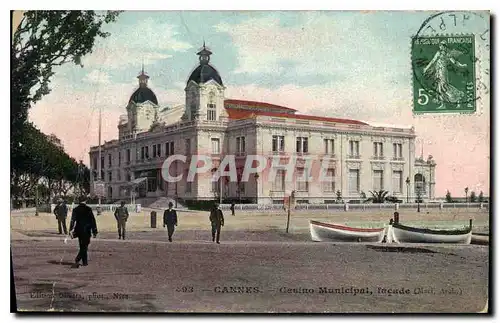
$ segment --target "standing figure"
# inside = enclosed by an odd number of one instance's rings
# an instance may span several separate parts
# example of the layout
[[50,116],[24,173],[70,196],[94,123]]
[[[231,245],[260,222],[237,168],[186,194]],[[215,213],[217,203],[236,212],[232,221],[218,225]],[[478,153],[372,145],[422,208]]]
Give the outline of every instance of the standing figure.
[[219,209],[219,207],[218,203],[214,203],[214,207],[211,211],[210,216],[209,218],[211,223],[212,229],[212,241],[216,241],[219,245],[220,243],[220,235],[221,227],[224,226],[224,219],[222,210]]
[[232,202],[230,208],[232,215],[233,216],[235,216],[235,204],[236,203]]
[[58,224],[58,231],[60,235],[64,230],[64,234],[68,234],[67,230],[66,221],[68,210],[67,206],[64,200],[60,199],[59,199],[54,209],[54,213],[56,217]]
[[178,220],[176,210],[172,209],[174,203],[170,202],[168,204],[168,209],[164,211],[163,222],[163,227],[167,226],[168,238],[169,241],[172,242],[172,236],[174,232],[175,228],[178,224]]
[[439,44],[439,48],[432,59],[423,70],[424,76],[431,80],[435,91],[436,91],[437,97],[433,100],[441,105],[436,109],[444,109],[446,103],[451,103],[456,104],[457,109],[460,108],[461,102],[466,94],[451,84],[449,77],[449,71],[453,68],[464,68],[468,65],[460,63],[457,58],[464,53],[454,49],[450,50],[446,45],[447,44],[443,42]]
[[117,226],[118,230],[119,238],[125,240],[125,233],[126,223],[128,219],[129,215],[127,207],[125,207],[125,202],[121,200],[120,206],[115,210],[114,215],[117,222]]
[[87,250],[90,243],[91,235],[95,238],[97,234],[97,228],[95,218],[91,208],[86,205],[86,196],[79,197],[79,205],[73,209],[70,226],[70,231],[72,231],[72,237],[77,237],[79,241],[79,252],[75,259],[75,266],[78,267],[81,259],[83,266],[87,266],[88,262]]

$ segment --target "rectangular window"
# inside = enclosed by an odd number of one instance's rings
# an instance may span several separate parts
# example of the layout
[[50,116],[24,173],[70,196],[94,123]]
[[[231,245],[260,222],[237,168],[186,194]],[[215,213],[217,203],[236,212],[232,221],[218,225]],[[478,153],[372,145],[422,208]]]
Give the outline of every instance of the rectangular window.
[[145,146],[145,158],[148,159],[149,159],[149,146]]
[[188,182],[190,181],[186,182],[186,189],[185,187],[186,193],[191,193],[192,187],[192,182]]
[[216,105],[211,103],[207,104],[207,120],[211,121],[215,121],[216,119]]
[[108,173],[108,181],[111,182],[112,180],[112,173],[110,170]]
[[359,158],[359,141],[355,141],[351,140],[350,142],[349,140],[349,155],[353,158]]
[[191,142],[190,138],[186,139],[185,140],[185,150],[186,154],[190,154],[191,152]]
[[157,148],[156,144],[153,144],[152,148],[153,158],[157,156]]
[[121,160],[122,154],[121,156],[121,151],[119,151],[118,154],[118,166],[121,166]]
[[280,169],[278,169],[276,173],[276,176],[273,185],[273,191],[283,191],[285,190],[285,186],[286,170]]
[[349,172],[349,193],[358,193],[359,191],[359,170],[357,169],[350,169]]
[[327,155],[333,155],[334,153],[334,140],[332,139],[324,139],[324,143],[325,153]]
[[220,142],[219,138],[212,138],[211,140],[212,154],[219,154],[220,152]]
[[141,160],[144,160],[145,158],[145,147],[141,147]]
[[383,156],[383,143],[379,142],[374,142],[373,145],[374,149],[373,156],[376,158],[382,158]]
[[274,135],[272,137],[272,151],[275,152],[282,152],[286,149],[285,148],[284,136]]
[[108,154],[108,167],[111,167],[112,165],[112,155],[110,154]]
[[402,171],[393,171],[393,193],[402,193],[402,188],[403,184],[402,179]]
[[95,157],[93,159],[93,167],[96,171],[98,168],[98,159],[99,158]]
[[129,181],[130,183],[131,179],[131,174],[129,173],[127,173],[127,181]]
[[245,141],[245,137],[237,137],[236,140],[236,151],[237,153],[241,153],[245,152],[246,146]]
[[100,180],[105,180],[105,175],[104,170],[101,170],[100,174],[101,172],[100,176]]
[[308,151],[308,138],[306,137],[297,137],[296,142],[296,152],[299,153],[307,153]]
[[333,168],[327,169],[326,174],[326,175],[329,179],[330,177],[334,179],[330,179],[323,181],[323,190],[327,192],[334,192],[335,190],[335,169]]
[[384,189],[383,182],[383,171],[381,170],[373,170],[373,190],[375,191],[379,191]]
[[297,173],[296,171],[297,176],[296,180],[297,186],[297,190],[300,191],[308,191],[308,178],[307,178],[309,175],[306,168],[297,168]]
[[[101,163],[100,165],[101,169],[104,169],[105,165],[105,160],[104,156],[101,156]],[[104,179],[104,175],[102,178]]]
[[161,144],[157,144],[157,156],[160,157],[161,157]]
[[402,159],[402,144],[398,143],[394,143],[393,146],[393,155],[394,159]]
[[167,157],[171,155],[174,155],[174,142],[168,142],[166,143],[165,144],[165,156]]
[[117,173],[117,180],[120,181],[121,181],[121,170],[118,170]]
[[131,159],[131,153],[130,149],[127,149],[126,158],[127,158],[126,161],[127,159],[127,164],[130,163]]

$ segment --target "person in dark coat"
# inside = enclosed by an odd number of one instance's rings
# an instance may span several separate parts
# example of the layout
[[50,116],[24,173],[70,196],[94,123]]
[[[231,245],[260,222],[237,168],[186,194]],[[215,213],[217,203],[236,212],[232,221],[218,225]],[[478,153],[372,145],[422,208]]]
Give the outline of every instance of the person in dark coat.
[[212,241],[216,241],[219,245],[220,243],[220,235],[221,227],[224,226],[224,219],[222,210],[219,209],[219,204],[215,203],[214,207],[211,211],[210,216],[209,218],[211,223],[212,229]]
[[75,266],[78,267],[81,259],[83,266],[88,266],[88,257],[87,253],[88,249],[88,245],[90,244],[91,234],[95,238],[98,232],[97,231],[96,221],[93,213],[91,208],[86,205],[86,197],[80,197],[79,201],[79,205],[73,209],[70,226],[70,231],[72,231],[72,237],[77,237],[79,241],[79,252],[75,259]]
[[235,204],[236,203],[232,202],[230,208],[232,215],[233,216],[235,216]]
[[120,207],[117,208],[114,213],[115,218],[117,222],[117,226],[118,230],[119,238],[125,240],[125,231],[126,223],[128,219],[129,215],[128,210],[126,206],[124,201],[121,201]]
[[63,230],[65,235],[68,234],[66,223],[68,209],[66,204],[65,201],[60,199],[54,209],[54,214],[56,217],[58,224],[58,230],[59,234],[62,234]]
[[176,210],[172,209],[174,203],[170,202],[168,204],[168,209],[164,211],[163,222],[163,227],[167,226],[168,238],[169,241],[172,242],[172,236],[174,232],[175,228],[178,224],[178,220]]

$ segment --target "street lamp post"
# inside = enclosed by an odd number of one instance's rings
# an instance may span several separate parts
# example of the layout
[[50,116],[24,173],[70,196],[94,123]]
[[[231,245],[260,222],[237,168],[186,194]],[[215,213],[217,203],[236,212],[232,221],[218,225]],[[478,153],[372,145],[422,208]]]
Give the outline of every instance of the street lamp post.
[[465,201],[467,204],[468,200],[468,194],[469,188],[467,187],[464,189],[465,193]]
[[419,187],[417,187],[417,212],[420,212],[420,208],[421,192],[421,188]]
[[410,180],[408,176],[406,180],[407,190],[407,203],[409,203],[409,194]]

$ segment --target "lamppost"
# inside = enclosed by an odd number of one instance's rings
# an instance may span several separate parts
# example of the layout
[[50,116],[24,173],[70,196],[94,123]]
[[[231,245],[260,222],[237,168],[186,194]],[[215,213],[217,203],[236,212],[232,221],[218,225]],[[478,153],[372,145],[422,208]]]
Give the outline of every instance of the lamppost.
[[409,203],[409,194],[410,180],[408,176],[406,180],[407,192],[407,203]]
[[417,187],[417,192],[416,190],[417,196],[417,212],[420,212],[420,208],[421,192],[421,187],[419,187],[421,186]]
[[467,187],[464,189],[465,193],[465,201],[467,204],[468,200],[468,194],[469,188]]

